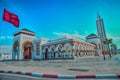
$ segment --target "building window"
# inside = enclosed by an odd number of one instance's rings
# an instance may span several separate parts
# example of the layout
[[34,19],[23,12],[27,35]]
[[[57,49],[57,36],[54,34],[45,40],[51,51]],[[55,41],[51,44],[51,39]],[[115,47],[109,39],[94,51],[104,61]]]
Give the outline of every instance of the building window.
[[40,44],[38,42],[36,45],[36,55],[39,55],[40,53]]
[[98,47],[99,45],[99,49],[101,49],[101,46],[99,42]]

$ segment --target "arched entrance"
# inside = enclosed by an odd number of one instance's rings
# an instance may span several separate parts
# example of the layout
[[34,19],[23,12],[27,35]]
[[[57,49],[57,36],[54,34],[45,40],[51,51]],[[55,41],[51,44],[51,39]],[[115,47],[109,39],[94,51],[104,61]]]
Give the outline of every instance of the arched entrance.
[[52,59],[55,58],[56,54],[55,56],[55,46],[53,44],[50,48],[51,56]]
[[48,48],[46,48],[45,51],[45,59],[48,59]]
[[23,53],[24,59],[31,59],[32,57],[32,52],[33,46],[31,42],[29,41],[25,41],[23,44],[23,48],[24,52]]
[[19,42],[17,40],[14,44],[13,48],[14,52],[14,59],[19,59],[19,52],[18,54],[19,48]]

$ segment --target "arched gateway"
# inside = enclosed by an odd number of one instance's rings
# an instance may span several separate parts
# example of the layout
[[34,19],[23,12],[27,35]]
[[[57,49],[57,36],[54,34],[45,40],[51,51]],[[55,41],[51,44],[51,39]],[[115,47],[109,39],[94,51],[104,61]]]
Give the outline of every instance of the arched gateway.
[[32,42],[34,38],[35,35],[34,32],[31,31],[27,29],[22,29],[19,31],[14,33],[14,39],[13,50],[13,54],[12,58],[15,60],[31,59],[32,59],[33,46]]
[[19,49],[19,42],[17,41],[15,42],[14,43],[13,48],[15,59],[18,59],[19,57],[18,51]]
[[23,42],[22,46],[24,59],[31,59],[32,57],[33,46],[32,42],[31,42],[28,40],[27,40]]

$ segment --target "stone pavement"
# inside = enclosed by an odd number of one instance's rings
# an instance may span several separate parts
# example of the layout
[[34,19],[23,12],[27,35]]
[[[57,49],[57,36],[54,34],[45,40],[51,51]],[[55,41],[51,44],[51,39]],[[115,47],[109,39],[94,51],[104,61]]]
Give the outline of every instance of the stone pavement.
[[[85,57],[83,58],[82,56],[82,58],[75,60],[48,60],[42,61],[44,60],[38,61],[10,61],[0,62],[0,70],[9,70],[18,71],[35,72],[41,73],[56,74],[68,75],[83,74],[115,74],[120,73],[120,61],[114,60],[108,58],[104,61],[102,57]],[[120,55],[117,55],[112,58],[120,57]]]

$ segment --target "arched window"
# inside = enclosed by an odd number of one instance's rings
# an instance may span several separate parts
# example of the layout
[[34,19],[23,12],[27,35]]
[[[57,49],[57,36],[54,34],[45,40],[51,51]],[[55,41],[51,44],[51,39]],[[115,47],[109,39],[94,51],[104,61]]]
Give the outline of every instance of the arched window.
[[62,49],[63,51],[63,46],[62,45],[58,45],[58,57],[61,57]]

